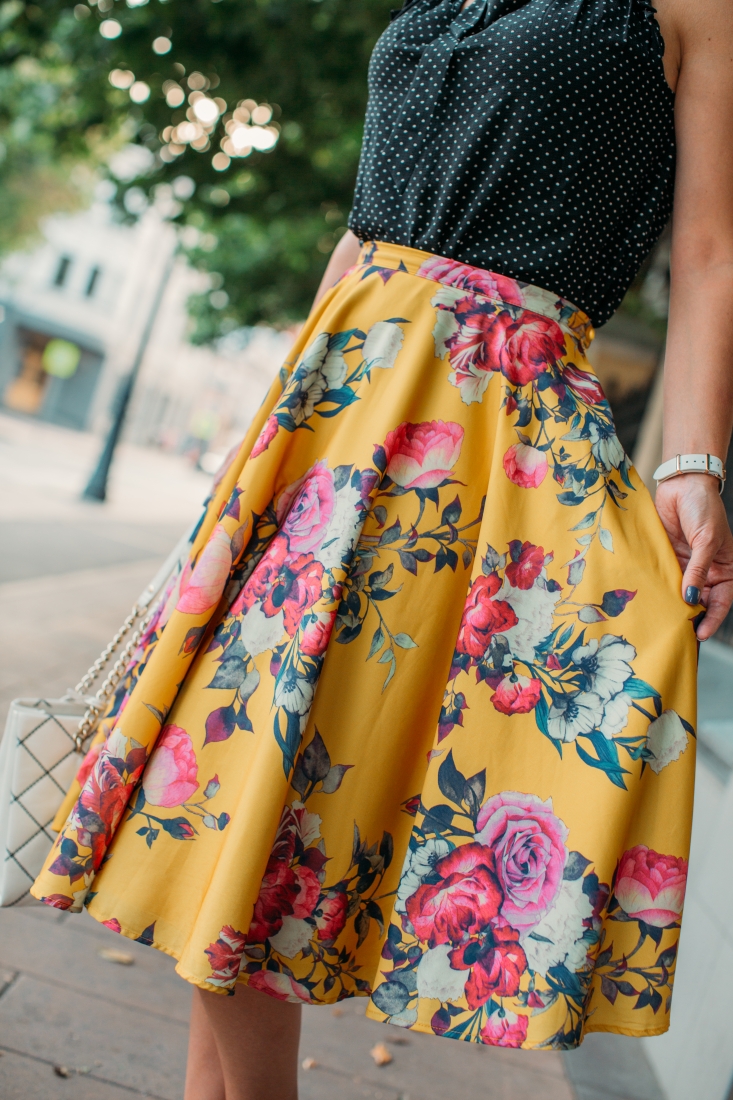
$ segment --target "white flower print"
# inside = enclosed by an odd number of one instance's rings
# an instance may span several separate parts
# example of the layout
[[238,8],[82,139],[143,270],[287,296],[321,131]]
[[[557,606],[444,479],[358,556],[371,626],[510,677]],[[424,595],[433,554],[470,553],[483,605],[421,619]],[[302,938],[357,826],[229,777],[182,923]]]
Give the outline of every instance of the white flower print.
[[658,718],[649,725],[647,732],[647,748],[653,753],[654,757],[648,764],[657,775],[667,766],[677,760],[687,747],[689,739],[688,734],[681,721],[678,714],[673,710],[665,710]]
[[418,889],[424,877],[431,873],[436,862],[451,851],[453,846],[450,842],[441,838],[433,838],[414,850],[408,848],[405,858],[394,907],[396,911],[402,913],[406,913],[406,901]]
[[573,742],[581,734],[587,734],[598,727],[603,717],[603,702],[597,694],[590,692],[583,692],[572,695],[557,696],[549,711],[548,727],[550,736],[563,742]]
[[385,321],[379,321],[372,325],[367,334],[362,351],[363,358],[370,367],[378,367],[384,369],[391,369],[402,346],[404,339],[404,332],[400,326],[393,322]]
[[622,731],[628,725],[629,711],[632,701],[631,697],[624,692],[620,692],[606,703],[602,720],[598,728],[608,740]]
[[243,617],[240,630],[240,637],[243,644],[252,657],[256,657],[261,653],[275,648],[285,633],[284,616],[281,610],[277,615],[269,617],[265,615],[259,604],[254,604]]
[[570,881],[563,881],[552,908],[522,941],[529,967],[544,977],[552,966],[563,964],[573,973],[585,966],[588,944],[584,937],[584,921],[592,916],[593,909],[590,901],[583,891],[583,878]]
[[431,304],[436,310],[436,319],[432,334],[434,339],[436,358],[445,358],[448,353],[448,341],[458,330],[459,326],[451,308],[466,295],[467,291],[443,286],[432,299]]
[[450,944],[442,944],[423,953],[417,968],[417,989],[419,997],[444,1001],[455,1001],[462,998],[470,970],[456,970],[451,967],[448,956],[453,949]]
[[536,582],[533,587],[527,590],[515,588],[506,581],[501,591],[497,594],[496,599],[506,601],[510,605],[520,621],[501,635],[506,639],[512,653],[516,659],[532,664],[535,660],[535,649],[552,631],[555,606],[561,596],[561,590],[551,591]]
[[349,554],[356,542],[363,522],[363,514],[359,507],[361,500],[360,490],[352,486],[350,480],[336,494],[333,514],[320,546],[315,552],[316,559],[321,562],[326,570],[330,570],[341,567],[343,561]]
[[285,916],[280,930],[274,935],[268,938],[270,945],[281,955],[287,958],[293,958],[297,955],[307,946],[314,934],[314,929],[307,921],[289,916]]
[[634,673],[630,663],[636,656],[636,649],[622,637],[606,634],[600,640],[592,639],[586,644],[575,649],[572,655],[574,663],[590,678],[590,690],[599,695],[605,701],[610,699],[619,692],[623,690],[623,686]]
[[275,686],[274,697],[275,706],[284,708],[291,713],[303,716],[308,715],[315,692],[315,685],[303,676],[299,674],[296,668],[290,666],[278,675]]
[[588,432],[591,442],[591,449],[594,456],[604,467],[608,471],[619,467],[625,458],[623,449],[614,430],[607,427],[592,419],[588,427]]

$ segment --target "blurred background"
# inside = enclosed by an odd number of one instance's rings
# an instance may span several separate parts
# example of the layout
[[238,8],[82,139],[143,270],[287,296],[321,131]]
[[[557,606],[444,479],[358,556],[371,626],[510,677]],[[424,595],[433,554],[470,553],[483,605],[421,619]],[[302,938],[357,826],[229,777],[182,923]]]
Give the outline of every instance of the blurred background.
[[[68,0],[7,0],[0,4],[0,721],[14,696],[59,695],[80,678],[197,510],[225,453],[241,438],[305,317],[329,254],[345,230],[360,148],[368,57],[395,0],[92,0],[74,5]],[[471,1087],[487,1097],[520,1100],[540,1092],[551,1100],[733,1100],[733,1030],[725,992],[733,979],[732,876],[733,782],[733,621],[702,651],[698,787],[693,857],[672,1031],[653,1041],[593,1035],[578,1053],[533,1055],[392,1035],[363,1019],[362,1006],[308,1011],[304,1047],[303,1097],[441,1100]],[[70,1096],[103,1100],[141,1095],[180,1100],[188,992],[162,957],[134,944],[116,954],[108,930],[62,913],[11,910],[0,912],[0,1096],[5,1100]],[[661,397],[669,279],[669,234],[665,232],[615,317],[599,332],[589,354],[614,410],[619,436],[647,485],[661,457]],[[369,1054],[378,1041],[390,1058]],[[725,501],[733,514],[733,478]]]

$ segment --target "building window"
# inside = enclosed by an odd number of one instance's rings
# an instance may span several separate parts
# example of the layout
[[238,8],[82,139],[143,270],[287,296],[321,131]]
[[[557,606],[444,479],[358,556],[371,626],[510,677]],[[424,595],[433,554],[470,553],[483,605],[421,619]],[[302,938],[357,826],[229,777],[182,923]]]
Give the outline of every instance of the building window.
[[86,297],[91,298],[94,294],[98,286],[101,275],[101,268],[97,266],[92,268],[89,276],[85,292]]
[[57,268],[53,282],[53,286],[61,287],[65,286],[71,264],[71,258],[67,256],[61,256]]

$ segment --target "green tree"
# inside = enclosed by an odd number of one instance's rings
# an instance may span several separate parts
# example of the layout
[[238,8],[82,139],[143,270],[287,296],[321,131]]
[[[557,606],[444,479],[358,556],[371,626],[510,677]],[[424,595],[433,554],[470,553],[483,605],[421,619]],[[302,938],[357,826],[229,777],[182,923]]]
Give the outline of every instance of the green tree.
[[[0,64],[7,77],[0,81],[0,136],[19,133],[17,154],[44,171],[71,160],[93,160],[125,134],[149,152],[149,164],[138,177],[117,182],[119,208],[130,217],[141,209],[141,192],[151,201],[167,202],[193,263],[212,274],[213,291],[192,302],[196,339],[205,340],[237,326],[262,321],[284,323],[305,316],[327,256],[346,226],[360,149],[368,61],[373,45],[387,22],[391,0],[131,0],[96,0],[70,7],[58,0],[29,4],[8,0],[0,8]],[[256,104],[264,107],[248,124],[275,143],[272,149],[227,157],[220,146],[236,152],[226,134],[247,116]],[[191,100],[202,97],[217,104],[217,118],[203,131]],[[27,98],[14,94],[20,80],[30,88]],[[268,104],[273,118],[256,128],[256,119],[266,120]]]

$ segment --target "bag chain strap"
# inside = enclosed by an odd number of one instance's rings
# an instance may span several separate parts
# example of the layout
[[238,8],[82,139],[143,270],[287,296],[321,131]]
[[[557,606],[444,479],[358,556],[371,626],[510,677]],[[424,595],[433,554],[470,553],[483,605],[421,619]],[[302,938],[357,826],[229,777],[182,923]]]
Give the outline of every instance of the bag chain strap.
[[[80,754],[84,753],[84,743],[96,728],[100,715],[123,675],[138,643],[153,614],[152,609],[149,615],[139,625],[132,635],[94,697],[89,703],[74,738],[75,751]],[[124,637],[132,628],[135,622],[147,609],[136,603],[122,625],[112,639],[75,688],[75,692],[83,695],[97,678]]]

